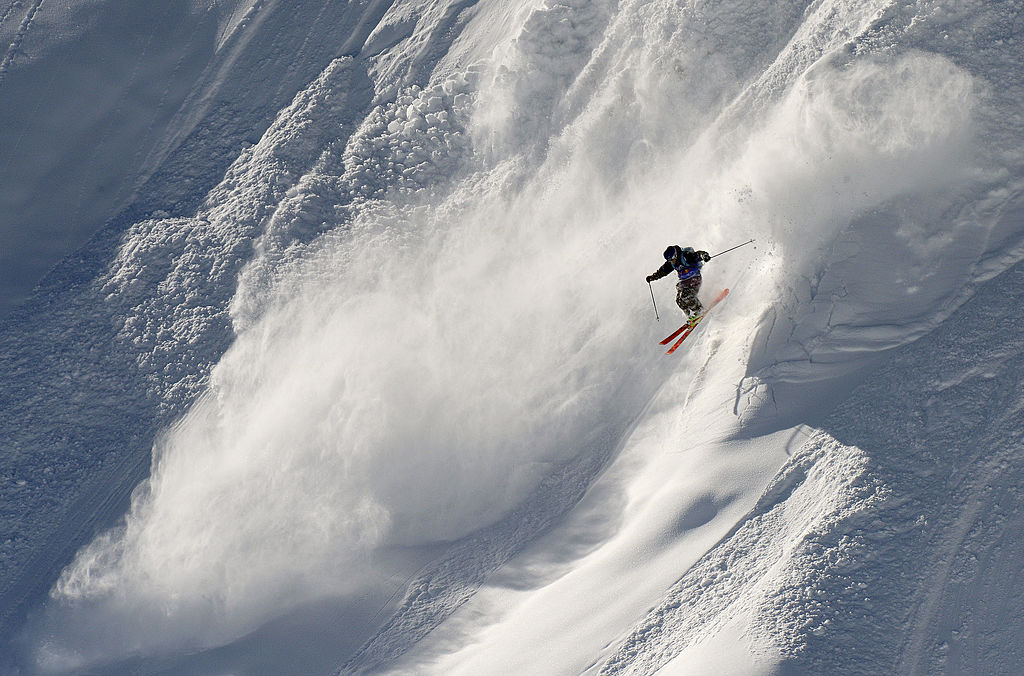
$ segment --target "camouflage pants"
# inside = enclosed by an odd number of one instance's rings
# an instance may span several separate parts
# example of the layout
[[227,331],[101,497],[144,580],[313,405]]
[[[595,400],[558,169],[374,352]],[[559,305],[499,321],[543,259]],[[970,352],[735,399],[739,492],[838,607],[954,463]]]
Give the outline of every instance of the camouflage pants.
[[697,296],[702,283],[702,279],[700,275],[688,279],[677,282],[677,293],[676,304],[689,316],[694,316],[703,312],[703,307]]

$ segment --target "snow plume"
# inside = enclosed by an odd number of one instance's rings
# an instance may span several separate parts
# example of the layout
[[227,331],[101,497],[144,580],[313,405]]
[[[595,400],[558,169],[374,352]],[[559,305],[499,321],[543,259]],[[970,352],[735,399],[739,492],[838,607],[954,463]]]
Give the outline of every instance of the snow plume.
[[[410,575],[399,550],[447,544],[494,523],[529,497],[545,477],[582,454],[610,454],[665,377],[665,365],[635,347],[652,342],[650,298],[643,280],[669,242],[717,250],[756,235],[785,251],[789,267],[815,269],[837,232],[852,220],[904,194],[934,189],[951,178],[935,161],[956,156],[969,123],[971,78],[941,57],[926,54],[819,61],[811,70],[795,70],[774,90],[756,80],[756,66],[779,46],[758,41],[735,49],[705,50],[695,34],[715,45],[751,34],[744,7],[724,5],[725,19],[665,5],[653,13],[630,4],[617,18],[602,4],[582,2],[537,8],[525,22],[521,38],[496,52],[508,60],[482,69],[477,91],[461,92],[436,82],[436,96],[417,91],[374,110],[346,149],[293,147],[318,161],[282,202],[242,282],[234,308],[238,339],[214,370],[208,393],[155,447],[151,479],[137,491],[124,525],[83,549],[55,588],[58,644],[44,647],[42,660],[55,669],[130,655],[223,644],[312,599],[380,597],[382,561]],[[738,291],[732,304],[755,315],[784,275],[770,264],[750,272],[750,250],[715,262],[716,280],[753,275],[760,293]],[[785,7],[753,18],[770,26],[794,14]],[[456,124],[472,96],[478,104],[465,129],[437,127]],[[486,145],[474,153],[466,137]],[[724,24],[737,32],[715,36]]]
[[959,191],[977,179],[972,145],[979,85],[970,74],[943,56],[911,50],[903,53],[869,54],[855,58],[841,52],[818,62],[791,85],[757,131],[741,144],[738,161],[728,170],[733,192],[760,218],[764,234],[785,267],[771,273],[776,304],[767,311],[776,319],[762,333],[748,365],[749,388],[763,379],[807,384],[863,369],[862,358],[915,339],[947,315],[972,274],[963,256],[979,254],[978,222],[958,215]]
[[[880,206],[897,196],[935,189],[963,176],[961,165],[950,161],[964,156],[974,98],[972,77],[941,56],[919,53],[860,58],[843,64],[837,59],[822,61],[798,80],[769,119],[763,132],[755,136],[744,158],[756,191],[766,193],[771,204],[800,209],[787,214],[794,222],[807,223],[826,213],[838,223],[845,223],[867,209]],[[803,227],[802,235],[825,228]]]
[[[367,208],[345,231],[322,239],[317,249],[278,282],[270,307],[238,340],[214,371],[209,395],[157,446],[151,480],[138,494],[124,529],[93,542],[66,573],[56,591],[60,598],[96,603],[111,615],[128,650],[148,651],[198,640],[208,645],[229,640],[304,600],[357,593],[380,583],[372,570],[381,549],[452,541],[492,523],[523,501],[547,474],[580,453],[607,453],[635,411],[620,405],[652,390],[654,371],[640,363],[626,335],[637,330],[648,307],[635,303],[636,285],[623,284],[645,261],[626,223],[603,214],[603,205],[589,206],[574,186],[535,187],[511,200],[502,196],[505,178],[497,172],[466,183],[442,208],[405,210],[383,205]],[[141,625],[126,621],[142,615],[152,620]],[[570,211],[560,201],[568,198],[579,207]],[[622,256],[609,264],[612,249]]]
[[[744,141],[736,164],[727,169],[740,203],[760,220],[765,233],[787,261],[788,266],[812,277],[830,263],[831,249],[841,237],[865,237],[858,245],[871,248],[873,238],[885,240],[883,250],[869,253],[889,257],[897,244],[902,257],[911,245],[910,237],[896,233],[908,218],[935,216],[928,228],[932,233],[947,231],[947,223],[935,214],[910,213],[921,208],[921,195],[931,196],[969,177],[969,144],[975,96],[972,76],[939,55],[912,52],[900,55],[869,56],[844,62],[826,58],[796,80],[758,130]],[[875,228],[850,228],[859,218],[891,210]],[[892,209],[895,200],[916,199],[912,209]],[[948,206],[942,199],[931,202]]]

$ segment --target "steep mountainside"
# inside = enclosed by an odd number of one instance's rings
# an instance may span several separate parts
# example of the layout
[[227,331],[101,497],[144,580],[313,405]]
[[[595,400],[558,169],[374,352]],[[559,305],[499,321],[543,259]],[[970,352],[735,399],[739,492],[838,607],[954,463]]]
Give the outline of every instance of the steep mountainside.
[[[1019,2],[785,1],[765,7],[741,1],[431,0],[156,2],[127,11],[106,0],[80,3],[11,2],[0,14],[0,208],[6,311],[0,334],[0,667],[11,673],[838,673],[1015,672],[1021,665],[1020,529],[1021,329],[1015,308],[1024,260],[1024,73]],[[669,280],[654,283],[663,321],[656,321],[645,279],[670,243],[718,252],[753,237],[757,241],[706,264],[702,297],[732,289],[680,352],[667,358],[656,342],[679,324]],[[27,301],[15,300],[54,262]]]

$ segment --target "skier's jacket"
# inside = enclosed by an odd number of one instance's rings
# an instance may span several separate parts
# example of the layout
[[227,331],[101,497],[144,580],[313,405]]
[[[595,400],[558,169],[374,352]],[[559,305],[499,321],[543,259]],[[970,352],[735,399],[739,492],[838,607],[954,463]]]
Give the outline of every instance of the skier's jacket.
[[682,249],[677,244],[669,249],[675,249],[675,255],[664,263],[651,277],[652,280],[657,280],[669,274],[674,269],[677,273],[680,281],[700,277],[700,270],[704,262],[710,259],[710,255],[704,251],[695,251],[691,248]]

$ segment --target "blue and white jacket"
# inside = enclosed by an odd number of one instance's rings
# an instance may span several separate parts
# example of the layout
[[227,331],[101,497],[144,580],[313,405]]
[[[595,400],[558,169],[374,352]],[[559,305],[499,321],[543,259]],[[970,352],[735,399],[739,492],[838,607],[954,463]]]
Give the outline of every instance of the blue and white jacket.
[[665,251],[666,262],[654,273],[650,276],[649,281],[657,280],[667,275],[674,270],[677,272],[680,281],[700,277],[700,270],[704,262],[710,260],[710,255],[705,251],[695,251],[689,247],[684,249],[674,244]]

